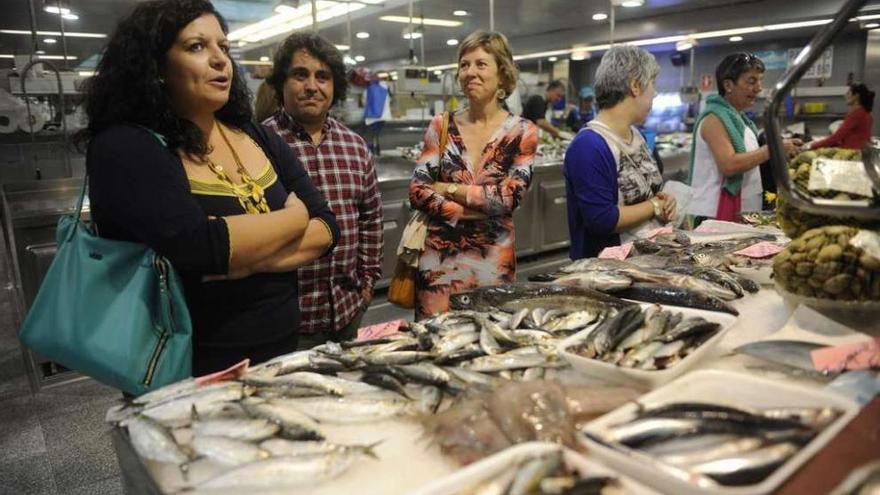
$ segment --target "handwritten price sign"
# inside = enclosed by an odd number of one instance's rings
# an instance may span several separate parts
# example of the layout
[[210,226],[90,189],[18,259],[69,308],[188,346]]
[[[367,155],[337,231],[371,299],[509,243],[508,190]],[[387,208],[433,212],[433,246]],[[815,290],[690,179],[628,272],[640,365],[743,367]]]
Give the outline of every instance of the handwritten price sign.
[[880,369],[880,337],[871,340],[840,346],[818,349],[811,352],[811,357],[815,368],[820,371],[831,371]]
[[364,327],[358,329],[357,341],[364,341],[377,339],[397,333],[400,327],[406,323],[404,319],[399,319]]

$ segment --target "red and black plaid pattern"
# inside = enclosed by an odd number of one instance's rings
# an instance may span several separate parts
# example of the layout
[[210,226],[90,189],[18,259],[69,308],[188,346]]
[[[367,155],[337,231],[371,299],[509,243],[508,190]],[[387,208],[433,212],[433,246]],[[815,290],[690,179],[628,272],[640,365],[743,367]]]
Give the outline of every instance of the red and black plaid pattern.
[[382,208],[377,176],[371,155],[364,140],[358,135],[333,118],[328,118],[324,124],[321,143],[315,144],[305,130],[282,111],[262,122],[286,141],[302,163],[314,184],[324,195],[335,215],[341,233],[334,252],[298,269],[301,320],[299,329],[302,334],[340,329],[350,322],[365,302],[361,293],[367,287],[371,292],[376,281],[380,278],[383,246]]

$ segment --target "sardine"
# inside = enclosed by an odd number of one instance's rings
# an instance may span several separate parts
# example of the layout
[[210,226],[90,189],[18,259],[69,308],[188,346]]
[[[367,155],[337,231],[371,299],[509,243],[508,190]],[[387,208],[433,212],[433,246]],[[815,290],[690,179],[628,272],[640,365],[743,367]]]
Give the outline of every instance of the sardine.
[[492,372],[550,366],[553,367],[561,365],[557,361],[549,359],[548,357],[540,353],[523,354],[519,353],[510,352],[502,354],[482,357],[474,359],[466,366],[468,370],[480,372]]
[[542,326],[543,329],[551,332],[564,331],[573,331],[581,329],[593,322],[599,317],[599,312],[587,310],[571,312],[563,317],[548,322]]
[[511,317],[509,324],[509,329],[514,330],[520,328],[524,319],[529,313],[529,308],[522,308],[515,312]]
[[451,380],[449,373],[441,367],[429,362],[423,362],[418,364],[395,366],[391,367],[406,376],[409,381],[413,381],[424,384],[442,386],[447,385]]
[[236,466],[260,460],[269,457],[269,453],[249,442],[218,436],[204,436],[196,435],[190,444],[190,448],[200,457],[205,457],[213,461],[226,466]]
[[341,424],[378,421],[391,418],[400,415],[407,415],[416,412],[411,401],[392,399],[372,399],[356,396],[347,397],[327,397],[278,400],[279,405],[287,409],[294,409],[322,423]]
[[344,445],[327,442],[307,441],[294,441],[278,438],[274,438],[263,441],[259,445],[260,448],[268,452],[273,456],[318,456],[342,452],[349,450],[356,450],[369,457],[376,459],[377,457],[374,450],[379,443],[367,445]]
[[275,457],[241,466],[226,472],[200,485],[198,489],[236,489],[240,490],[268,488],[278,488],[307,485],[314,485],[326,480],[337,477],[351,466],[362,454],[353,450],[344,453],[336,452],[320,456],[297,456]]
[[716,333],[720,328],[720,324],[708,321],[701,317],[693,317],[684,320],[675,327],[654,337],[654,339],[665,343],[669,343],[678,340],[695,338],[701,335]]
[[489,375],[460,367],[447,367],[446,370],[457,379],[470,387],[479,387],[488,390],[494,389],[497,385],[497,379]]
[[408,399],[410,398],[407,393],[403,383],[392,375],[378,372],[368,372],[361,377],[362,382],[395,392]]
[[443,399],[443,393],[441,389],[435,386],[427,385],[422,386],[417,398],[416,403],[419,410],[424,413],[431,414],[436,413]]
[[365,363],[373,365],[383,365],[410,364],[434,358],[434,354],[430,352],[418,351],[399,351],[395,352],[378,353],[364,356],[362,359]]
[[558,470],[562,465],[562,455],[561,451],[557,451],[526,462],[517,473],[508,491],[508,495],[525,495],[531,492],[540,485],[541,480]]
[[195,435],[204,436],[221,436],[233,439],[247,441],[259,441],[273,436],[281,428],[276,424],[274,424],[263,418],[264,419],[217,419],[202,421],[194,421],[191,427]]
[[450,333],[441,338],[435,348],[439,356],[448,355],[472,343],[480,341],[480,333],[472,331],[464,331],[462,332]]
[[126,424],[132,445],[137,453],[144,459],[181,465],[188,461],[188,458],[178,446],[169,432],[162,426],[144,417],[133,417]]
[[273,399],[264,401],[252,399],[247,399],[241,402],[245,410],[254,417],[263,418],[279,425],[285,438],[303,440],[323,440],[324,436],[317,424],[308,416],[296,409],[287,407],[285,401],[298,399]]
[[780,466],[798,451],[799,447],[791,443],[781,443],[725,458],[721,458],[690,466],[690,470],[709,477],[725,485],[748,485],[758,483]]
[[186,395],[172,397],[161,402],[152,402],[144,408],[141,414],[166,426],[183,426],[191,422],[194,410],[198,412],[205,412],[215,409],[222,408],[225,403],[242,399],[252,393],[253,389],[237,382],[221,382],[216,384],[208,385],[198,388]]
[[620,310],[614,317],[605,320],[605,322],[592,332],[586,342],[588,357],[601,356],[613,349],[632,332],[641,326],[644,321],[644,314],[640,306],[635,305]]
[[681,452],[656,456],[665,463],[686,467],[724,458],[735,457],[757,449],[764,443],[762,439],[754,437],[734,437],[726,441],[698,450],[693,450],[689,452]]
[[273,383],[280,384],[288,384],[321,390],[328,394],[339,396],[374,392],[379,389],[375,386],[360,382],[317,373],[300,371],[278,377],[273,380]]

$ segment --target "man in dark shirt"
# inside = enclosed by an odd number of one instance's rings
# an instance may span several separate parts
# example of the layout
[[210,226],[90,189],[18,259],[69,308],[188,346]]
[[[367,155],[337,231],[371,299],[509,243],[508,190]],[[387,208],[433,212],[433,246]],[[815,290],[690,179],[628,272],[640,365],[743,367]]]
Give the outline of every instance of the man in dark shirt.
[[548,106],[553,104],[565,96],[565,84],[559,80],[555,80],[549,83],[543,95],[539,94],[534,95],[528,98],[523,108],[522,117],[532,121],[540,128],[547,132],[556,138],[560,138],[560,130],[551,124],[546,118],[546,114]]

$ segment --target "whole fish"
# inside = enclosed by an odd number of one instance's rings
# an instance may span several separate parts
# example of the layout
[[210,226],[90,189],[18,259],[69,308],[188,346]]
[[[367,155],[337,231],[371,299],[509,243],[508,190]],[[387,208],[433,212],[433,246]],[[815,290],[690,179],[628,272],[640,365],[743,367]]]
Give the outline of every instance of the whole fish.
[[351,466],[362,454],[354,450],[343,452],[334,452],[319,456],[290,456],[274,457],[244,465],[228,471],[200,485],[198,489],[224,489],[251,490],[264,488],[268,489],[309,485],[313,485],[337,477]]
[[712,233],[706,233],[694,231],[683,231],[682,233],[688,238],[691,244],[707,244],[731,241],[739,241],[737,242],[747,241],[752,244],[763,241],[775,241],[777,236],[770,234],[763,234],[748,232]]
[[600,292],[578,287],[561,286],[533,283],[523,283],[512,285],[502,285],[477,289],[469,292],[461,293],[450,296],[450,304],[452,308],[478,310],[497,308],[510,312],[516,311],[524,308],[565,309],[570,311],[581,310],[589,308],[601,309],[622,307],[632,304]]
[[550,332],[569,331],[579,330],[585,327],[599,318],[600,313],[596,311],[586,310],[573,312],[543,324],[541,328]]
[[690,470],[714,479],[723,485],[748,485],[758,483],[780,466],[798,451],[799,446],[792,443],[780,443],[725,458],[721,458],[690,466]]
[[433,341],[431,337],[432,332],[427,326],[417,322],[408,322],[408,327],[416,336],[419,348],[425,351],[430,350],[433,346]]
[[498,381],[495,377],[479,372],[460,367],[447,367],[446,370],[457,379],[470,387],[483,388],[487,390],[492,390],[498,385]]
[[827,347],[823,345],[804,341],[782,340],[766,340],[745,344],[736,348],[733,352],[737,354],[744,354],[777,364],[811,373],[817,373],[812,360],[811,351]]
[[300,371],[277,377],[273,379],[273,383],[280,384],[288,384],[321,390],[330,395],[342,396],[346,395],[375,392],[379,389],[375,386],[360,382],[332,376],[311,372],[306,372]]
[[701,317],[692,317],[684,320],[674,327],[654,337],[654,339],[665,343],[669,343],[678,340],[694,338],[707,333],[712,334],[716,333],[720,328],[720,324],[708,321]]
[[654,454],[665,463],[686,467],[723,458],[735,457],[760,448],[764,442],[762,439],[754,437],[734,437],[714,445],[708,445],[699,450],[685,451],[660,455]]
[[195,435],[204,436],[221,436],[233,439],[247,441],[259,441],[270,437],[279,431],[280,427],[263,418],[261,419],[215,419],[203,421],[194,421],[191,427]]
[[215,409],[222,408],[225,403],[241,399],[253,393],[253,389],[237,382],[221,382],[195,389],[190,393],[185,395],[172,397],[163,401],[150,403],[143,410],[141,414],[167,426],[183,426],[192,422],[193,412],[205,412]]
[[126,424],[132,445],[137,453],[144,459],[181,465],[188,461],[188,458],[178,446],[169,432],[163,427],[155,422],[143,417],[136,417],[130,419]]
[[420,351],[398,351],[394,352],[379,353],[363,356],[362,359],[365,363],[372,365],[410,364],[434,358],[434,354],[430,352]]
[[401,395],[405,398],[409,399],[409,397],[402,382],[393,376],[389,374],[378,372],[368,372],[361,377],[361,381],[381,388],[395,392]]
[[718,269],[709,267],[687,266],[675,266],[663,268],[666,271],[689,275],[712,283],[726,288],[734,292],[738,298],[743,296],[744,288],[735,277],[731,274]]
[[400,415],[408,415],[417,411],[411,401],[399,399],[373,399],[356,396],[347,397],[326,397],[278,400],[279,405],[285,408],[298,411],[320,422],[340,424],[378,421],[391,418]]
[[308,416],[296,409],[286,406],[286,400],[300,400],[298,399],[279,399],[263,400],[247,399],[241,402],[245,410],[254,417],[263,418],[278,425],[286,438],[302,440],[323,440],[324,436],[317,424]]
[[350,450],[354,450],[358,451],[364,455],[376,459],[378,459],[374,451],[378,443],[367,445],[344,445],[327,442],[309,441],[294,441],[278,438],[273,438],[264,441],[259,444],[260,448],[274,456],[320,456]]
[[431,414],[436,413],[442,401],[443,393],[441,389],[435,386],[425,385],[419,388],[421,388],[420,392],[417,397],[416,404],[419,410],[424,413]]
[[634,283],[632,286],[617,293],[618,297],[640,301],[683,307],[730,313],[735,316],[739,314],[737,310],[720,299],[686,288],[665,285],[641,283]]
[[536,367],[555,367],[561,364],[553,358],[544,355],[540,353],[522,354],[511,352],[507,353],[482,357],[474,359],[467,365],[467,369],[478,372],[495,372],[507,370],[511,370],[524,369]]
[[165,386],[134,398],[132,401],[135,404],[146,404],[163,401],[176,398],[190,394],[196,390],[199,386],[192,377],[184,380],[171,384]]
[[202,436],[196,435],[189,444],[194,453],[201,457],[205,457],[213,461],[226,466],[236,466],[253,462],[269,457],[269,453],[261,449],[252,443],[240,440],[217,436]]
[[566,285],[585,288],[605,292],[615,292],[630,286],[634,282],[631,278],[622,273],[611,271],[591,271],[587,272],[577,272],[563,275],[551,281],[554,284]]
[[606,319],[603,323],[591,333],[586,342],[586,353],[587,357],[600,356],[613,349],[632,332],[641,326],[644,321],[644,313],[639,305],[635,305],[620,310],[614,317]]
[[417,364],[395,366],[391,368],[397,371],[407,378],[408,381],[413,381],[424,384],[442,386],[448,385],[452,379],[448,372],[442,368],[430,362],[424,362]]
[[678,438],[692,435],[714,433],[732,433],[740,435],[754,435],[754,426],[729,421],[710,419],[651,417],[646,417],[612,427],[606,432],[606,441],[619,443],[631,447],[642,447],[667,441],[672,438]]
[[466,330],[464,331],[454,332],[444,335],[438,342],[435,347],[437,353],[441,356],[450,354],[472,343],[480,341],[480,333],[475,331]]

